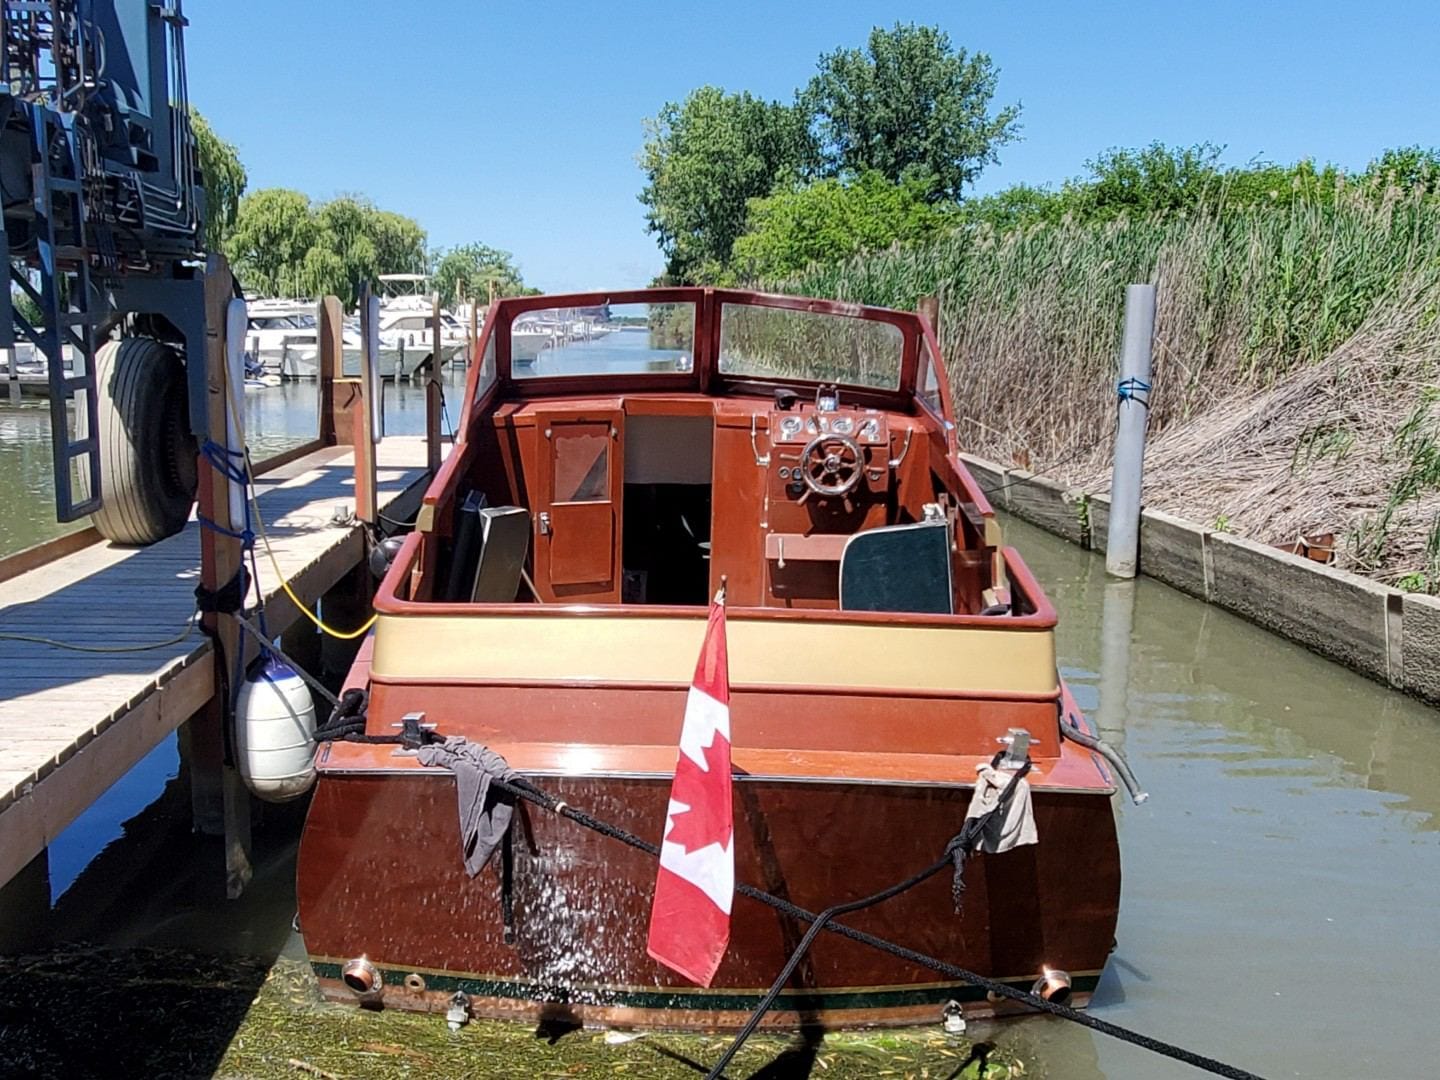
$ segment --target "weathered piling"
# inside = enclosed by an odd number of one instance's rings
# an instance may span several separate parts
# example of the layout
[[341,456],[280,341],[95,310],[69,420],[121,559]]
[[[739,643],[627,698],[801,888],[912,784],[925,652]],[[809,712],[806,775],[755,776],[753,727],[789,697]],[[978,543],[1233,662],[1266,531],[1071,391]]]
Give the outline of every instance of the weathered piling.
[[1125,327],[1117,392],[1118,419],[1116,433],[1106,563],[1107,572],[1117,577],[1132,578],[1136,575],[1144,446],[1149,404],[1151,373],[1151,350],[1155,315],[1156,291],[1153,285],[1129,285],[1126,292]]

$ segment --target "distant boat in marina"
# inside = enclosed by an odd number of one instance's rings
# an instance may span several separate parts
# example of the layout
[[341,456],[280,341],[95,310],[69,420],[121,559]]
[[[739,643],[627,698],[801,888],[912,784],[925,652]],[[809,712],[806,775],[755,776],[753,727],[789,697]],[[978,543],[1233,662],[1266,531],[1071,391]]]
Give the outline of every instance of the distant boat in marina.
[[[247,355],[259,361],[265,373],[286,379],[310,379],[318,376],[318,324],[314,302],[306,300],[256,299],[248,302]],[[382,378],[410,378],[425,366],[433,351],[431,299],[415,293],[382,298],[378,331],[380,346],[378,369]],[[359,375],[362,350],[362,338],[358,316],[349,316],[342,327],[343,375]],[[440,363],[445,364],[463,351],[467,339],[464,327],[448,312],[442,311]],[[393,279],[424,281],[423,275],[382,275],[382,284]]]

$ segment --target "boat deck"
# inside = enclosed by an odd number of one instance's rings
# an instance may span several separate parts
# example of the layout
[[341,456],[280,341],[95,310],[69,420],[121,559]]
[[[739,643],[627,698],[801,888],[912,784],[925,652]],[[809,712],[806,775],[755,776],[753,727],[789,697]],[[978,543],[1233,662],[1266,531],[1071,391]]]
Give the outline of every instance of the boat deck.
[[[0,638],[0,885],[7,881],[105,790],[211,698],[214,682],[212,645],[197,628],[176,642],[145,651],[75,652],[36,642]],[[182,633],[195,608],[194,590],[200,575],[200,525],[193,519],[181,533],[143,549],[95,543],[0,583],[0,633],[46,637],[80,645],[113,648],[163,642]],[[297,594],[310,606],[360,560],[364,550],[361,526],[333,522],[335,507],[354,505],[354,460],[348,446],[325,447],[256,478],[261,510],[278,564]],[[427,476],[424,438],[392,436],[379,445],[377,506],[388,516],[408,519],[417,510]],[[270,631],[278,634],[300,615],[283,591],[267,556],[259,549],[259,576]]]

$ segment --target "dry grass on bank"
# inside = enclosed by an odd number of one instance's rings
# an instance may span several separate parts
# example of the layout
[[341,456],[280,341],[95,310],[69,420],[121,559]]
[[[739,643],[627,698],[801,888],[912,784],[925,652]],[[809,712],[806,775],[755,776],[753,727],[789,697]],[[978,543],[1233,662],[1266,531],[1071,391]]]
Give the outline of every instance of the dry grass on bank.
[[871,253],[839,266],[815,268],[780,286],[790,291],[907,308],[928,291],[941,296],[943,338],[963,447],[1101,492],[1106,487],[1125,283],[1152,280],[1159,290],[1146,497],[1149,504],[1271,544],[1293,541],[1299,534],[1337,533],[1341,565],[1413,588],[1440,591],[1440,415],[1430,416],[1440,349],[1440,198],[1390,189],[1343,187],[1327,202],[1107,223],[1040,225],[999,235],[980,227],[927,247]]

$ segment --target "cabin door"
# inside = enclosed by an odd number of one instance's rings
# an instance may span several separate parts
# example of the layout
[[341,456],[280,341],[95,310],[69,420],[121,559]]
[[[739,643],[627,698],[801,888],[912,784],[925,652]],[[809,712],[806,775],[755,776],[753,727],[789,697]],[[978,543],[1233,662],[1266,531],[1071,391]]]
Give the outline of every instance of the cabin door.
[[617,409],[537,415],[537,437],[542,465],[535,519],[535,562],[538,589],[549,599],[568,599],[618,603],[620,591],[619,555],[623,482],[624,413]]

